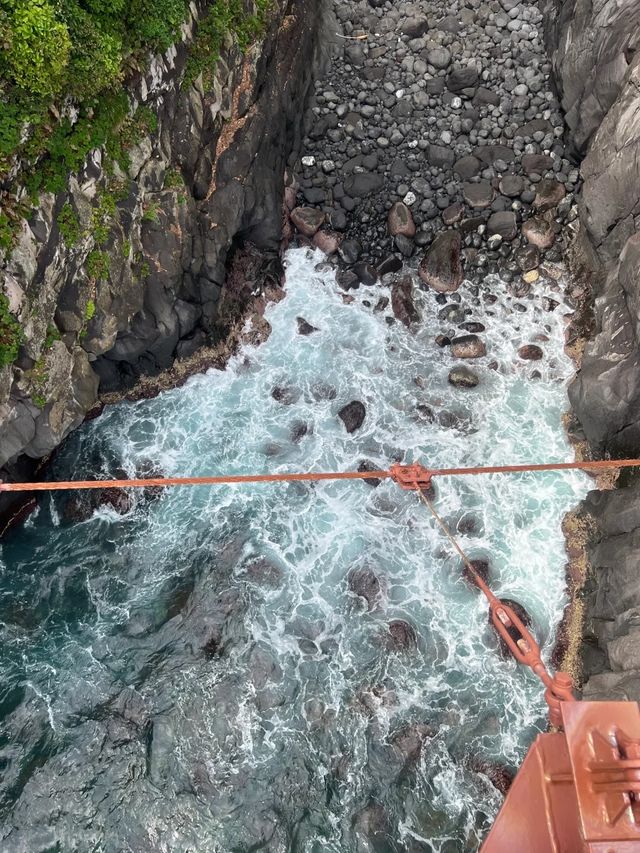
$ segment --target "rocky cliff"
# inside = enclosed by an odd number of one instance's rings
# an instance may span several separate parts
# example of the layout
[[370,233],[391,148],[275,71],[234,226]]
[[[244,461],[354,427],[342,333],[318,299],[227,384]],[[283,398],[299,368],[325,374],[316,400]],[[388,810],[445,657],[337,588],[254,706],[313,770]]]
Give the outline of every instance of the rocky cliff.
[[[580,208],[581,231],[576,248],[576,260],[589,279],[595,296],[595,334],[586,347],[580,370],[570,390],[571,403],[594,454],[615,457],[639,455],[640,444],[640,125],[640,5],[634,0],[559,0],[547,8],[548,34],[557,82],[576,154],[583,157]],[[635,485],[608,493],[592,493],[584,506],[595,530],[589,554],[592,573],[586,588],[585,696],[640,698],[640,661],[634,649],[640,648],[638,553],[640,529],[640,492]]]
[[95,405],[99,393],[129,386],[139,375],[156,373],[220,336],[226,323],[219,309],[230,253],[246,241],[273,253],[279,248],[286,163],[299,142],[301,109],[313,73],[320,17],[312,0],[273,0],[262,36],[244,52],[229,33],[213,74],[188,75],[190,52],[208,4],[192,5],[190,19],[183,27],[183,40],[149,61],[147,70],[129,81],[128,149],[126,171],[104,147],[93,149],[80,169],[69,177],[64,192],[42,194],[35,215],[22,223],[15,248],[1,261],[4,301],[0,307],[0,344],[12,336],[18,349],[16,360],[0,368],[0,464],[4,478],[28,472],[31,462],[50,453]]

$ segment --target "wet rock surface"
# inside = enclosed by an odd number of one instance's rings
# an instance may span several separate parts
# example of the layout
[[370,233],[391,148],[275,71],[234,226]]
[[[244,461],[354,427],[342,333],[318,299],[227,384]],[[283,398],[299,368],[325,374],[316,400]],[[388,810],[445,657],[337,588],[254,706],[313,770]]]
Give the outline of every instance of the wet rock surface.
[[[29,463],[50,454],[96,404],[98,394],[130,389],[141,376],[154,376],[220,340],[237,320],[237,299],[228,292],[227,263],[238,247],[237,235],[272,257],[240,299],[245,308],[252,291],[261,292],[271,283],[282,230],[282,200],[286,160],[299,141],[300,109],[311,81],[318,40],[317,5],[304,0],[291,12],[285,0],[275,0],[263,40],[248,57],[231,38],[226,41],[209,84],[182,85],[191,42],[206,4],[193,4],[182,32],[185,38],[163,54],[148,57],[148,67],[130,74],[122,89],[130,96],[130,112],[151,115],[156,131],[141,131],[126,154],[130,168],[118,167],[102,147],[94,148],[76,173],[70,175],[63,191],[44,198],[20,230],[17,244],[11,255],[0,249],[1,277],[13,311],[25,334],[16,364],[0,369],[0,467],[3,479],[14,479]],[[68,246],[57,223],[63,209],[77,224],[80,239]],[[11,511],[7,496],[2,496],[0,514]],[[75,121],[79,111],[70,103],[68,120]],[[108,237],[96,242],[97,222]],[[97,257],[100,261],[98,273],[91,266]],[[2,207],[9,200],[2,186]]]
[[[598,2],[549,2],[548,41],[574,150],[584,157],[581,167],[584,182],[579,201],[581,232],[574,248],[576,268],[581,272],[590,298],[595,298],[593,323],[586,323],[582,335],[588,339],[578,374],[570,389],[570,401],[593,453],[615,457],[637,456],[640,445],[640,387],[639,383],[640,341],[637,318],[640,271],[640,242],[636,188],[640,172],[640,138],[637,131],[640,108],[640,55],[636,49],[640,35],[640,7],[632,0]],[[626,503],[632,511],[639,499],[633,487],[592,499],[590,505],[602,542],[590,552],[600,586],[591,590],[583,656],[587,675],[593,673],[587,684],[588,698],[640,700],[640,685],[629,639],[621,639],[626,630],[619,630],[618,651],[609,646],[609,637],[597,622],[598,604],[606,600],[609,619],[631,627],[630,599],[613,578],[624,578],[630,532],[619,538],[613,533],[607,507]],[[612,558],[617,553],[621,574],[615,575]]]

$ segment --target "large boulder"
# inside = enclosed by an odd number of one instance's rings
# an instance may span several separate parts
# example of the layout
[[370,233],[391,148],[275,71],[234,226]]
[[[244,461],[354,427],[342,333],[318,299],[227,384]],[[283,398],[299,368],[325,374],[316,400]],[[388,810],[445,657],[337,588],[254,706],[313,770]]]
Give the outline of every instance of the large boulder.
[[421,280],[431,288],[440,293],[449,293],[457,290],[464,279],[464,274],[461,255],[462,241],[458,231],[453,230],[441,233],[434,240],[419,266],[419,275]]
[[361,427],[366,417],[366,410],[364,405],[361,401],[355,400],[346,405],[339,411],[338,416],[343,422],[348,433],[353,433]]

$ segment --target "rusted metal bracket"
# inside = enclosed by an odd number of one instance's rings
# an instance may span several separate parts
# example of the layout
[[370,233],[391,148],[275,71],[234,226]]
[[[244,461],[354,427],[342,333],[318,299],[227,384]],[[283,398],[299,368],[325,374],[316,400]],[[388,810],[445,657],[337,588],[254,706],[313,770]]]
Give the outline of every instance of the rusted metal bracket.
[[432,474],[430,470],[419,464],[414,464],[406,465],[396,464],[391,466],[389,470],[392,478],[397,485],[406,490],[427,490],[431,488],[432,484]]

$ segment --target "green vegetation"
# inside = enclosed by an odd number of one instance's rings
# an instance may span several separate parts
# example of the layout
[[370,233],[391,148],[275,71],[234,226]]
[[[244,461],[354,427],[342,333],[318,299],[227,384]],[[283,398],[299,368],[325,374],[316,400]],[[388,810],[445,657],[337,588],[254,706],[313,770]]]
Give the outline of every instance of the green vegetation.
[[158,222],[159,216],[159,210],[160,208],[158,202],[152,201],[146,205],[142,218],[143,221]]
[[[122,84],[130,73],[143,70],[150,52],[163,51],[175,40],[188,13],[189,0],[0,0],[0,180],[6,178],[15,155],[21,158],[22,170],[17,182],[28,190],[31,204],[36,205],[39,191],[58,192],[65,188],[69,172],[78,171],[91,149],[102,147],[105,152],[105,168],[113,173],[113,163],[128,168],[128,149],[157,128],[157,116],[147,107],[141,107],[131,116],[129,100]],[[210,83],[225,37],[232,33],[243,50],[261,33],[271,0],[255,0],[256,14],[246,15],[242,0],[212,0],[208,11],[199,25],[187,67],[185,83],[190,84],[201,72]],[[11,249],[24,210],[0,211],[0,250]],[[65,210],[60,232],[69,247],[81,236]],[[169,175],[167,186],[178,187],[176,175]]]
[[110,193],[102,190],[98,195],[97,204],[92,212],[91,229],[91,233],[97,245],[101,246],[107,241],[112,225],[116,215],[116,198]]
[[164,180],[164,189],[184,189],[185,187],[184,180],[179,169],[173,168],[166,172]]
[[53,345],[53,343],[61,339],[61,335],[57,327],[53,324],[48,324],[47,331],[45,339],[44,346],[45,351],[49,350]]
[[2,293],[0,293],[0,368],[13,363],[17,357],[19,348],[23,340],[23,331],[18,321],[11,313],[9,309],[9,299]]
[[216,66],[225,37],[229,33],[234,34],[240,48],[244,51],[262,32],[272,0],[256,0],[256,14],[248,16],[244,10],[242,0],[217,0],[209,9],[205,17],[200,21],[195,39],[191,48],[183,82],[183,86],[190,86],[202,73],[205,86],[209,86],[212,82]]
[[93,250],[87,257],[85,266],[88,276],[92,279],[97,280],[106,279],[108,275],[110,267],[110,261],[109,256],[106,252],[98,250]]
[[69,203],[65,203],[62,208],[57,218],[57,223],[62,237],[67,247],[71,248],[78,243],[82,236],[82,232],[79,220],[73,208]]
[[94,317],[96,309],[95,301],[93,299],[89,299],[86,306],[85,311],[85,319],[88,323]]

